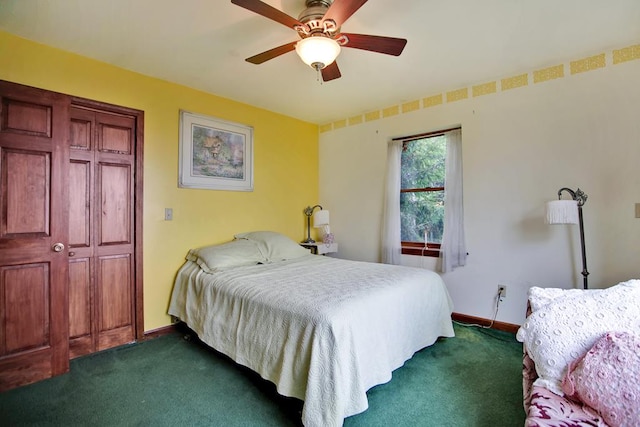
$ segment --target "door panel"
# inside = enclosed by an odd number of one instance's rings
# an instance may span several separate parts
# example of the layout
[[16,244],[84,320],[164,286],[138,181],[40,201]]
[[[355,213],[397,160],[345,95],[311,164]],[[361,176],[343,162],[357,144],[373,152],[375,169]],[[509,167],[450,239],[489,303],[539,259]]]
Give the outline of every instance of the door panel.
[[132,324],[131,299],[130,285],[131,283],[131,258],[127,255],[104,257],[99,260],[100,266],[99,284],[101,305],[100,308],[100,332]]
[[95,351],[94,333],[92,321],[93,312],[92,263],[93,250],[92,245],[92,230],[93,226],[92,213],[93,205],[92,154],[89,150],[91,146],[91,131],[92,127],[91,118],[80,116],[73,114],[71,119],[70,136],[69,193],[69,331],[70,358],[73,358],[91,353]]
[[93,113],[83,110],[77,109],[73,109],[70,125],[70,145],[72,149],[81,150],[92,150],[91,142],[92,140],[93,118]]
[[44,137],[45,138],[51,138],[52,132],[52,105],[38,104],[38,100],[24,102],[18,99],[6,97],[3,100],[3,111],[2,132]]
[[67,203],[68,126],[70,99],[63,95],[11,83],[0,80],[0,199],[0,391],[68,371],[68,330],[67,291],[68,269],[66,252],[51,249],[57,244],[66,245],[68,236]]
[[[136,317],[135,246],[135,187],[134,183],[136,120],[130,116],[73,105],[71,112],[70,139],[71,157],[70,182],[70,240],[72,248],[70,259],[71,288],[70,317],[71,353],[73,357],[131,342],[136,338]],[[90,303],[89,317],[84,309],[87,299]],[[83,266],[75,265],[74,258],[81,258]]]
[[90,214],[92,201],[91,196],[91,165],[89,161],[77,160],[71,160],[69,172],[69,242],[70,248],[76,249],[90,246],[90,231],[91,223]]
[[97,205],[101,208],[96,218],[99,236],[96,250],[97,294],[98,349],[103,349],[133,341],[135,334],[136,311],[133,303],[135,299],[134,248],[135,235],[134,230],[135,194],[134,177],[135,159],[134,152],[136,133],[135,121],[129,116],[101,112],[96,114],[95,124],[97,129],[96,152],[96,185]]
[[70,306],[73,311],[70,316],[74,321],[70,326],[70,338],[75,338],[91,334],[91,327],[90,318],[91,314],[90,279],[90,264],[88,259],[83,259],[75,259],[69,262],[70,289],[69,298],[70,302]]
[[50,221],[49,214],[50,170],[50,153],[42,153],[19,150],[5,149],[2,154],[1,166],[6,175],[6,182],[3,186],[3,198],[7,204],[2,226],[3,237],[28,233],[35,233],[44,236],[49,235],[49,225]]
[[91,299],[91,279],[90,258],[72,258],[69,263],[69,315],[70,321],[69,325],[70,355],[71,358],[90,353],[94,350],[92,331],[91,315],[92,311]]
[[134,138],[135,137],[133,124],[131,118],[112,116],[102,116],[98,128],[98,150],[102,152],[111,152],[123,154],[132,154]]
[[1,268],[1,279],[0,286],[4,299],[3,309],[5,325],[3,329],[6,334],[2,351],[3,356],[38,348],[49,346],[49,325],[50,289],[48,265],[43,263],[14,266],[5,266]]
[[131,234],[132,226],[131,221],[132,217],[131,212],[132,208],[131,185],[131,167],[127,164],[111,164],[101,163],[99,166],[99,174],[100,198],[99,202],[102,210],[100,217],[100,245],[131,243],[133,237]]

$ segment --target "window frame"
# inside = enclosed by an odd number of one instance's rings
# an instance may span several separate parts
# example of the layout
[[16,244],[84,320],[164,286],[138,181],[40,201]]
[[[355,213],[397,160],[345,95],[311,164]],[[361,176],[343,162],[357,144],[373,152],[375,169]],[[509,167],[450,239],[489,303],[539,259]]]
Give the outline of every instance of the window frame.
[[[401,241],[401,253],[404,255],[411,255],[429,257],[439,257],[440,255],[441,244],[437,243],[431,243],[427,242],[427,246],[422,242]],[[404,137],[394,138],[393,141],[403,141],[403,151],[407,144],[418,140],[446,135],[450,131],[461,129],[461,126],[457,126],[451,128],[430,132],[423,133]],[[445,191],[445,186],[440,187],[432,187],[420,188],[400,189],[400,193],[417,192],[424,192]]]
[[[424,242],[401,241],[402,254],[415,255],[422,256],[439,257],[441,245],[440,243],[427,242],[426,249]],[[418,192],[427,192],[444,191],[446,187],[433,187],[405,189],[400,190],[401,193]]]

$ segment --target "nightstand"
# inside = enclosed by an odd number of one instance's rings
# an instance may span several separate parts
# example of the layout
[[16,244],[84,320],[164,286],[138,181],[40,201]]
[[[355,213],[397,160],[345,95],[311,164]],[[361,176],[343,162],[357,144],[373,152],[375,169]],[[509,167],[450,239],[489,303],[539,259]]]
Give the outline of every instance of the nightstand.
[[300,243],[300,245],[308,249],[310,249],[312,254],[320,255],[324,255],[330,253],[334,253],[338,252],[338,244],[336,243],[327,244],[320,242],[316,242],[314,243]]

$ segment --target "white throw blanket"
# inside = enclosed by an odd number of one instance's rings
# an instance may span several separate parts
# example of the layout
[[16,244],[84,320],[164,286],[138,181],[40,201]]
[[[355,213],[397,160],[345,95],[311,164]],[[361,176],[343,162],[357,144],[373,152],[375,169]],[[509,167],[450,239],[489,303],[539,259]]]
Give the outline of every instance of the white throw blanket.
[[435,273],[424,269],[343,260],[313,255],[272,264],[233,268],[213,274],[204,273],[195,263],[187,262],[181,269],[177,277],[168,313],[181,319],[207,344],[253,370],[276,385],[280,394],[304,400],[302,420],[306,427],[342,426],[344,418],[365,411],[368,406],[366,391],[372,387],[390,381],[392,371],[403,365],[415,352],[434,343],[439,336],[454,337],[451,319],[452,303],[442,279]]

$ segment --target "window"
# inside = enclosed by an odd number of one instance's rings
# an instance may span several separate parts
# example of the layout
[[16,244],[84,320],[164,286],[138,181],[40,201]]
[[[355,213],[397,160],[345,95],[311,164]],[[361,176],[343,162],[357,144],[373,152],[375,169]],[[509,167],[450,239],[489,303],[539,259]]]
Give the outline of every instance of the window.
[[438,132],[402,138],[403,146],[401,157],[401,181],[400,204],[402,253],[411,255],[438,256],[443,235],[445,211],[444,201],[445,191],[445,169],[447,146],[446,130]]

